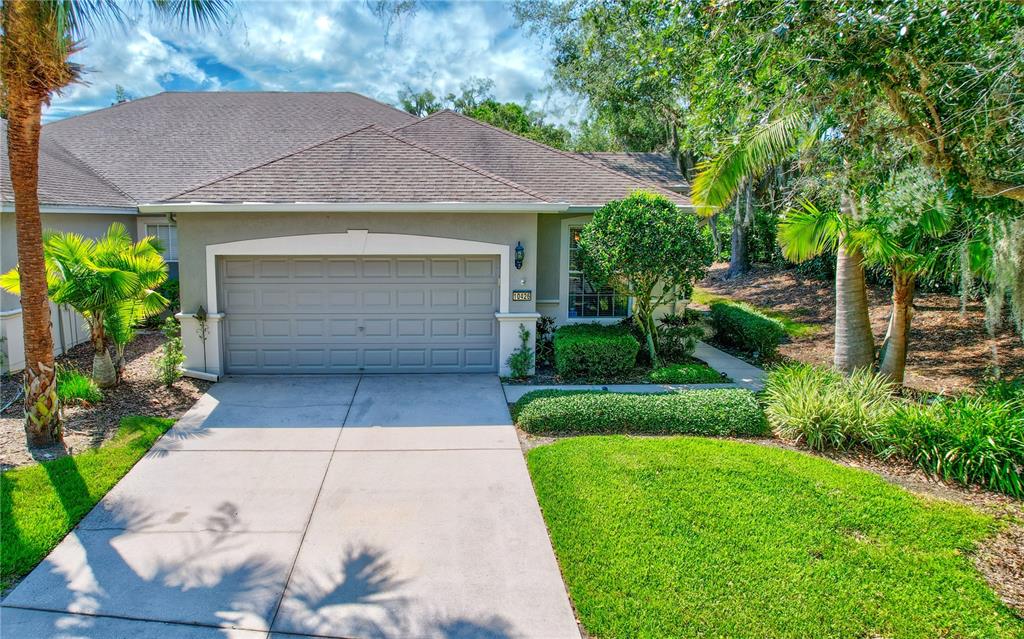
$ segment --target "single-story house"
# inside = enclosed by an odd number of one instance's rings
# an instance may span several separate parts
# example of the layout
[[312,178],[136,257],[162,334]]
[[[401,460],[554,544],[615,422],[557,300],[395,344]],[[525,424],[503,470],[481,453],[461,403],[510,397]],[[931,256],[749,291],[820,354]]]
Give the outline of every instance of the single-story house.
[[[117,220],[138,236],[153,235],[162,239],[172,275],[179,278],[187,374],[209,378],[231,373],[506,372],[506,358],[520,344],[519,325],[532,329],[540,313],[559,321],[617,321],[628,313],[628,300],[590,285],[573,260],[576,232],[602,204],[640,189],[661,193],[684,208],[690,206],[685,183],[669,156],[658,154],[577,154],[556,150],[447,110],[420,118],[354,93],[219,92],[215,93],[162,93],[43,126],[39,190],[44,227],[96,236]],[[0,328],[9,369],[23,366],[19,299],[0,292]],[[12,191],[7,169],[0,176],[0,265],[5,271],[17,263]],[[55,339],[59,351],[86,339],[78,317],[64,309],[55,313]],[[196,313],[205,311],[205,340]]]

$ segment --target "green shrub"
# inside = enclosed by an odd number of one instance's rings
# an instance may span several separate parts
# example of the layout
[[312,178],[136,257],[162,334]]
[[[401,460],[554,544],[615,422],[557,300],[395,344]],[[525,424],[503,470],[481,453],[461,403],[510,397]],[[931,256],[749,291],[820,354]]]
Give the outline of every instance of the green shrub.
[[103,394],[96,382],[90,377],[74,369],[58,367],[57,372],[57,394],[61,404],[80,403],[92,404],[103,400]]
[[1000,401],[982,397],[963,396],[953,399],[941,399],[930,405],[910,404],[897,407],[885,422],[885,443],[879,448],[882,456],[901,455],[930,474],[965,484],[977,484],[1018,497],[1024,497],[1022,478],[1024,471],[1024,402],[1016,400]]
[[750,391],[742,389],[708,389],[659,394],[634,394],[603,392],[539,391],[528,393],[515,404],[513,413],[520,427],[531,433],[629,433],[757,436],[765,434],[767,429],[763,412],[755,397]]
[[988,380],[983,386],[982,391],[982,395],[990,399],[998,401],[1010,401],[1015,400],[1024,402],[1024,377],[1011,379],[1000,379]]
[[511,373],[511,377],[515,379],[523,379],[529,376],[531,370],[534,366],[534,353],[529,344],[531,333],[525,326],[520,325],[519,330],[520,346],[506,359]]
[[764,360],[772,358],[777,352],[778,347],[786,335],[785,328],[781,322],[740,304],[724,301],[711,303],[711,319],[717,341],[753,354]]
[[610,326],[593,323],[565,325],[557,329],[554,334],[555,367],[558,374],[564,379],[594,379],[600,381],[628,374],[635,368],[637,355],[640,349],[640,344],[624,327],[614,325]]
[[161,328],[167,338],[157,359],[155,365],[158,378],[165,386],[170,386],[182,376],[181,364],[185,361],[182,340],[180,336],[180,326],[174,318],[168,317]]
[[722,374],[702,363],[671,364],[652,371],[649,379],[654,383],[677,384],[692,384],[721,383],[726,381]]
[[776,433],[782,438],[801,441],[814,450],[843,449],[860,445],[874,445],[880,436],[882,424],[892,411],[892,387],[890,383],[868,371],[858,372],[847,378],[837,371],[803,364],[780,366],[768,373],[764,395],[767,419]]
[[664,316],[659,320],[657,349],[659,356],[663,362],[683,363],[693,354],[697,341],[705,336],[700,314],[692,309],[685,309],[684,314],[669,314]]

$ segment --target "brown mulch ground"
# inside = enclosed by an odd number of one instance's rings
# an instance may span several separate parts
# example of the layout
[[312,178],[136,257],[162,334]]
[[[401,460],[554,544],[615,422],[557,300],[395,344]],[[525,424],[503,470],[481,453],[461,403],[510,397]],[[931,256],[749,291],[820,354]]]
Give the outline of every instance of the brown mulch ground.
[[[981,302],[970,303],[965,314],[960,314],[960,298],[936,293],[919,293],[915,299],[905,386],[914,390],[946,393],[967,390],[982,380],[993,361],[992,354],[994,346],[1003,375],[1010,377],[1024,375],[1024,340],[1007,327],[999,331],[994,340],[989,338],[984,327],[984,309]],[[796,270],[759,267],[733,280],[724,280],[727,264],[716,264],[700,287],[714,294],[725,296],[784,313],[799,321],[820,326],[814,334],[798,338],[782,346],[779,352],[784,358],[815,364],[829,364],[833,354],[835,301],[833,283],[801,276]],[[889,313],[890,293],[887,289],[871,288],[869,292],[870,315],[877,342],[884,336]]]
[[[788,449],[825,458],[842,465],[874,473],[886,480],[926,500],[946,500],[973,508],[994,517],[1006,526],[1000,533],[983,541],[973,555],[975,565],[991,587],[1009,607],[1024,615],[1024,502],[1002,494],[991,492],[975,486],[964,486],[930,477],[921,470],[902,460],[895,459],[885,460],[860,452],[841,452],[821,453],[778,439],[736,439],[739,441]],[[523,454],[530,450],[572,436],[551,436],[530,434],[516,427]]]
[[[168,388],[157,380],[154,368],[164,337],[160,332],[141,333],[128,347],[126,353],[127,364],[124,379],[116,388],[104,389],[104,400],[92,406],[67,406],[64,410],[64,446],[28,450],[25,440],[21,400],[0,414],[0,470],[66,455],[99,446],[114,435],[122,417],[133,415],[178,418],[209,388],[212,383],[189,378],[181,378]],[[59,358],[57,363],[75,368],[88,374],[92,364],[92,347],[88,342],[75,347]],[[4,406],[17,394],[21,384],[20,374],[0,378],[0,406]]]

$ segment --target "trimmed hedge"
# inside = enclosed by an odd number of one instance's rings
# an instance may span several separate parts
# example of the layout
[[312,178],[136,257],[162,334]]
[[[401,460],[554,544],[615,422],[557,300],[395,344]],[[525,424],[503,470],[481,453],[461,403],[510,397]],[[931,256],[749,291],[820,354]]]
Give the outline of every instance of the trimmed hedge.
[[564,379],[586,379],[590,378],[602,380],[628,374],[635,368],[637,355],[640,349],[640,343],[624,326],[611,325],[591,324],[573,324],[560,327],[554,333],[553,341],[556,372]]
[[767,422],[756,397],[749,390],[729,388],[696,390],[659,394],[635,394],[594,391],[534,391],[523,396],[513,407],[513,414],[519,426],[528,432],[557,434],[572,433],[613,433],[759,436],[767,433]]
[[715,339],[724,344],[752,353],[756,353],[762,359],[768,359],[775,355],[780,344],[786,335],[784,325],[777,320],[766,316],[744,305],[725,301],[718,301],[710,305],[712,325],[715,331]]
[[651,372],[649,377],[652,382],[660,384],[695,384],[722,383],[728,380],[722,374],[703,363],[687,363],[683,364],[673,364],[659,368]]

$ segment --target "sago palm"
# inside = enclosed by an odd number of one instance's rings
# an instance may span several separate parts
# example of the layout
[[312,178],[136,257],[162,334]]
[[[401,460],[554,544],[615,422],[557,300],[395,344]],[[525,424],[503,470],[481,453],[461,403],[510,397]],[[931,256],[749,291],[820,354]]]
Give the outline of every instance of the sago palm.
[[[811,148],[827,136],[827,121],[804,110],[797,110],[755,127],[741,135],[718,156],[701,165],[691,193],[699,214],[711,215],[725,206],[736,196],[746,180],[759,176],[770,168]],[[874,358],[874,342],[870,327],[862,253],[846,241],[845,223],[834,226],[835,235],[829,238],[836,254],[836,313],[834,363],[839,370],[849,372],[872,365]],[[856,199],[846,192],[842,197],[844,214],[849,221],[859,217]]]
[[[117,383],[118,375],[108,348],[108,328],[115,331],[115,347],[120,341],[119,358],[135,323],[166,308],[168,301],[155,290],[167,278],[167,267],[153,238],[145,238],[137,243],[133,242],[123,225],[115,223],[98,242],[73,233],[48,233],[44,240],[44,254],[46,263],[49,297],[56,303],[69,306],[82,315],[88,326],[94,351],[93,378],[100,387],[109,387]],[[0,277],[0,286],[16,295],[22,291],[19,266]]]
[[[38,165],[42,107],[53,94],[79,79],[82,69],[69,58],[80,47],[87,32],[99,25],[124,22],[126,11],[139,11],[141,2],[107,0],[1,0],[0,5],[0,95],[8,117],[8,163],[14,198],[18,255],[21,269],[21,301],[25,351],[24,385],[25,389],[26,436],[30,445],[46,445],[62,439],[60,427],[45,261],[42,248],[43,236],[38,197]],[[156,15],[178,19],[183,26],[204,27],[225,18],[231,0],[150,0],[149,5]]]

